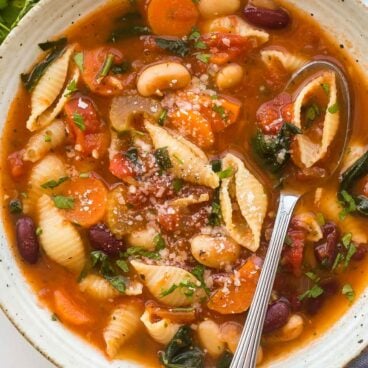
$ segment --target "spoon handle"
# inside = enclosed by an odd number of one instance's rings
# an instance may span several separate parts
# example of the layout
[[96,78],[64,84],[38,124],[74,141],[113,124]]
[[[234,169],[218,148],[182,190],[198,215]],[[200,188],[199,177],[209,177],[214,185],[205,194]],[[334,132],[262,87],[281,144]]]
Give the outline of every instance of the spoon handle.
[[256,366],[257,353],[263,328],[264,321],[275,278],[289,223],[295,206],[300,196],[281,192],[280,202],[270,243],[252,303],[249,310],[247,319],[236,351],[232,362],[230,368],[252,368]]

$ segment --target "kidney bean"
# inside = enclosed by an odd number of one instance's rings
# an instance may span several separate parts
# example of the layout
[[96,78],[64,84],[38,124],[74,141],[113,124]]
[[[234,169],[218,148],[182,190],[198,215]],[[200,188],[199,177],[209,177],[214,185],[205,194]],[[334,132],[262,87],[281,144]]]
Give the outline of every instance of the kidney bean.
[[273,9],[262,7],[257,7],[252,5],[248,5],[244,10],[244,15],[247,21],[252,24],[258,27],[274,29],[280,29],[284,28],[288,26],[290,22],[290,16],[285,10],[281,8]]
[[325,279],[320,282],[320,285],[324,291],[324,294],[322,294],[326,297],[334,295],[338,293],[340,288],[340,284],[338,280],[339,279],[333,278],[335,277],[332,277]]
[[323,239],[317,243],[314,249],[315,255],[318,262],[327,268],[331,268],[336,257],[338,249],[338,244],[340,237],[340,232],[337,226],[333,222],[329,222],[323,226]]
[[125,251],[125,245],[123,241],[116,238],[111,232],[105,224],[98,224],[88,229],[88,236],[92,247],[105,253],[110,256],[117,256],[120,251]]
[[356,253],[352,256],[352,260],[357,261],[361,261],[365,258],[367,251],[368,253],[368,249],[367,245],[361,244],[357,246],[357,248]]
[[266,315],[263,330],[264,333],[268,333],[278,329],[284,326],[287,322],[289,318],[290,312],[290,305],[289,301],[285,298],[281,298],[269,306]]
[[38,261],[39,253],[39,243],[38,238],[36,232],[36,228],[32,218],[28,217],[23,217],[18,219],[16,223],[16,233],[17,243],[18,249],[20,253],[24,260],[30,264],[34,264]]
[[324,303],[325,299],[324,295],[322,295],[316,298],[311,298],[307,299],[304,301],[304,305],[306,312],[310,315],[315,315],[322,307]]

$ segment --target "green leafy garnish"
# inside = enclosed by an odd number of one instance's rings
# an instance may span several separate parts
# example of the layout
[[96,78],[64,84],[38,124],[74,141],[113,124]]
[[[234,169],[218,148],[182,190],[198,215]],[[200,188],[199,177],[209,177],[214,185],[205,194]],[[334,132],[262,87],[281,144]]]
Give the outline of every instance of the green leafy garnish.
[[84,56],[83,52],[79,52],[74,54],[73,59],[75,63],[81,72],[85,71],[84,70]]
[[74,123],[81,131],[85,131],[86,129],[86,128],[83,116],[78,113],[74,113],[73,115],[73,119]]
[[357,181],[363,177],[368,174],[368,151],[362,157],[358,159],[355,163],[342,174],[340,182],[340,186],[339,190],[338,197],[342,206],[343,206],[343,210],[340,214],[340,219],[343,220],[347,214],[352,213],[357,213],[364,216],[368,216],[368,198],[364,195],[353,196],[352,189]]
[[114,59],[116,57],[112,54],[108,54],[105,59],[104,63],[97,77],[97,81],[99,82],[103,81],[101,80],[108,75],[113,65]]
[[325,218],[323,214],[319,212],[319,213],[316,214],[316,219],[317,223],[321,226],[323,226],[327,223],[326,222]]
[[[21,78],[27,90],[30,91],[33,89],[45,72],[48,67],[57,59],[62,55],[65,49],[67,42],[67,38],[63,38],[58,41],[45,43],[39,45],[43,47],[43,51],[50,50],[50,52],[45,58],[45,59],[38,63],[32,70],[29,74],[21,74]],[[52,48],[48,49],[45,47],[49,46]]]
[[159,166],[161,170],[165,171],[173,167],[169,154],[168,149],[167,147],[163,147],[158,149],[154,152],[154,155],[158,166]]
[[216,226],[220,226],[222,217],[220,201],[220,193],[218,188],[214,191],[214,195],[211,207],[211,212],[209,215],[208,222],[209,220],[209,225],[214,227]]
[[160,295],[161,298],[165,297],[171,294],[176,290],[178,289],[182,290],[183,294],[188,297],[192,297],[198,288],[198,286],[194,283],[188,280],[184,280],[178,284],[173,284],[169,289],[165,290],[162,291]]
[[310,289],[308,290],[297,298],[301,301],[302,301],[307,298],[317,298],[324,293],[324,291],[319,285],[315,285]]
[[105,276],[104,278],[117,290],[121,293],[124,294],[126,290],[126,280],[123,276],[119,275],[115,276]]
[[157,260],[161,258],[158,252],[148,251],[146,249],[139,247],[129,247],[124,254],[124,256],[129,257],[127,256],[140,257],[144,257]]
[[123,272],[129,272],[129,268],[128,263],[124,260],[118,260],[117,259],[116,264]]
[[160,360],[164,367],[169,368],[204,368],[204,354],[198,347],[194,346],[193,341],[192,332],[189,326],[182,326],[178,331],[170,342],[167,346],[164,352],[160,352]]
[[200,39],[201,35],[199,29],[195,27],[193,27],[191,32],[188,37],[189,40],[194,42],[194,48],[199,50],[203,50],[208,48],[208,46]]
[[198,53],[194,56],[196,56],[196,59],[206,64],[208,64],[210,60],[212,55],[207,53]]
[[157,252],[166,248],[166,243],[164,239],[161,234],[158,234],[154,237],[153,242],[155,246],[155,251]]
[[342,293],[351,303],[354,300],[355,296],[355,292],[351,285],[352,284],[345,284],[342,289]]
[[168,112],[168,111],[169,110],[163,109],[158,119],[158,123],[160,126],[164,126],[165,122],[167,118]]
[[155,38],[156,45],[162,49],[167,51],[173,54],[183,57],[187,56],[189,53],[189,47],[188,42],[179,39],[175,40],[162,38]]
[[327,95],[331,94],[330,93],[330,85],[326,83],[322,83],[321,86],[321,87],[324,91],[326,94]]
[[308,278],[316,283],[318,283],[320,281],[320,277],[319,277],[314,273],[312,272],[308,272],[304,274],[308,277]]
[[228,116],[223,106],[215,104],[212,109],[215,112],[220,115],[221,119],[225,121],[227,121],[229,117]]
[[230,167],[222,171],[217,173],[219,177],[221,180],[231,177],[233,175],[233,171],[232,167]]
[[339,105],[336,101],[336,103],[332,105],[328,108],[328,112],[332,114],[334,114],[338,112],[339,110]]
[[52,199],[56,207],[60,209],[73,209],[74,207],[75,201],[73,197],[67,197],[65,196],[59,195],[57,196],[53,196]]
[[46,133],[44,137],[44,141],[47,143],[50,143],[52,141],[52,137],[48,134]]
[[74,93],[78,91],[77,84],[76,80],[73,79],[68,85],[67,87],[67,91],[64,96],[67,97],[71,96]]
[[45,189],[53,189],[57,187],[69,179],[69,177],[65,176],[67,177],[61,177],[60,179],[56,180],[51,180],[41,185],[42,188]]
[[202,265],[198,265],[194,267],[191,272],[200,282],[201,284],[201,286],[208,296],[210,294],[210,290],[207,286],[205,282],[204,277],[205,267]]
[[184,183],[183,185],[183,180],[178,178],[175,178],[173,181],[173,188],[175,193],[178,194],[183,187]]
[[306,110],[305,114],[306,122],[306,126],[309,127],[321,114],[321,112],[319,106],[315,103],[313,103],[313,104],[307,107]]
[[258,131],[252,142],[254,151],[268,170],[276,174],[281,171],[290,159],[290,148],[293,137],[297,134],[301,134],[301,130],[294,125],[289,123],[284,123],[279,133],[275,136],[266,136],[260,131]]

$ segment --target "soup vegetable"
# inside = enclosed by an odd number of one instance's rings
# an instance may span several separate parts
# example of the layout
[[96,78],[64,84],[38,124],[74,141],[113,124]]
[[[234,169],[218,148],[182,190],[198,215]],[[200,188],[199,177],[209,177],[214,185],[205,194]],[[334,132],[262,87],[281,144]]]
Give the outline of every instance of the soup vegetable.
[[[279,190],[284,185],[303,186],[326,177],[342,146],[344,110],[335,73],[323,70],[308,76],[296,86],[286,88],[292,73],[314,58],[332,58],[344,66],[352,81],[360,80],[355,66],[306,15],[273,1],[153,0],[112,3],[73,26],[60,37],[39,45],[44,54],[31,70],[21,75],[22,86],[10,111],[3,139],[3,167],[4,217],[25,275],[52,315],[50,323],[62,323],[102,350],[109,359],[133,359],[151,367],[229,367],[253,296],[273,228]],[[360,142],[363,87],[354,83],[356,108],[352,141],[338,173],[312,193],[305,194],[292,217],[265,322],[257,363],[268,362],[322,332],[347,309],[364,284],[368,205],[368,155]]]

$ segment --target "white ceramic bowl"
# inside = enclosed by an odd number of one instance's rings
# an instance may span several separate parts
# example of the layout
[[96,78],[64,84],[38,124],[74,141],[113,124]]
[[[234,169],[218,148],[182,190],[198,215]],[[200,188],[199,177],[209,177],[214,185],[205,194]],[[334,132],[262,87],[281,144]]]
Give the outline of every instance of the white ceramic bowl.
[[[101,368],[112,367],[129,368],[137,367],[135,363],[119,361],[110,363],[99,352],[71,333],[60,324],[51,321],[50,312],[40,306],[35,296],[20,271],[9,248],[2,223],[0,229],[0,306],[20,331],[37,349],[58,366],[68,368]],[[19,83],[19,75],[30,67],[40,53],[37,44],[59,33],[79,18],[107,1],[105,0],[43,0],[26,17],[0,48],[0,124],[2,130],[10,104],[16,93]],[[305,347],[293,353],[284,360],[273,363],[271,367],[294,368],[337,368],[343,366],[358,355],[368,341],[368,329],[365,324],[368,288],[345,316],[324,335]],[[359,0],[338,1],[334,0],[310,0],[306,1],[290,0],[288,1],[304,9],[309,13],[313,13],[315,18],[336,38],[337,42],[342,43],[364,69],[368,64],[368,34],[366,26],[368,19],[368,8]]]

